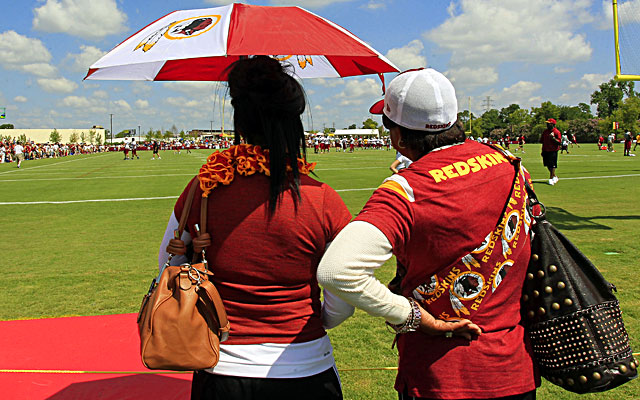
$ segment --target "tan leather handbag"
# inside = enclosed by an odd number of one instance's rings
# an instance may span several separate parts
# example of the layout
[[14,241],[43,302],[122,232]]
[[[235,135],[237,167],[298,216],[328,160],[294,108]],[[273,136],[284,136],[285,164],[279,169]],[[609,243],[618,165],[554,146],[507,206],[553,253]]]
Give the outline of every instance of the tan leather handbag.
[[[181,217],[178,230],[174,232],[175,237],[169,243],[167,251],[170,255],[157,278],[153,280],[148,292],[143,299],[137,320],[139,329],[142,362],[148,369],[161,369],[182,371],[206,369],[215,366],[219,359],[219,344],[227,338],[230,327],[220,295],[210,279],[213,274],[208,268],[204,249],[212,243],[210,237],[206,232],[207,197],[202,199],[200,222],[202,232],[196,223],[193,242],[194,252],[194,262],[176,266],[169,266],[172,256],[185,254],[188,250],[181,239],[191,207],[195,191],[199,184],[197,177],[189,191]],[[194,263],[201,254],[202,262]]]

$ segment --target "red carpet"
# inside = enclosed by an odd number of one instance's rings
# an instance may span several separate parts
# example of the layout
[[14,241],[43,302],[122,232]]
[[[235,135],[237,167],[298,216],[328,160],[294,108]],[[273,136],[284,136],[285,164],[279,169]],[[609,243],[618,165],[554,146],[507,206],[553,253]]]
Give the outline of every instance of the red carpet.
[[[138,371],[144,372],[149,371],[142,365],[139,355],[139,343],[135,314],[58,318],[0,322],[0,374],[0,399],[111,399],[115,400],[130,399],[189,399],[191,374],[131,374]],[[45,373],[39,372],[3,372],[7,370],[48,370],[65,372],[74,371],[109,371],[113,374]]]

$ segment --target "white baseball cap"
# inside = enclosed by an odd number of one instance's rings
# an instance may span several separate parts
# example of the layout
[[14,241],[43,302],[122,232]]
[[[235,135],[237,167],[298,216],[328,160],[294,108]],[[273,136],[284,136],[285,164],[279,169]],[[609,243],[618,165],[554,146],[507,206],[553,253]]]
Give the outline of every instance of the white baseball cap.
[[395,123],[408,129],[431,132],[436,132],[448,129],[456,122],[458,109],[454,86],[444,75],[433,69],[426,69],[410,70],[400,74],[392,80],[386,91],[384,99],[379,101],[370,108],[370,112],[374,114],[384,114]]

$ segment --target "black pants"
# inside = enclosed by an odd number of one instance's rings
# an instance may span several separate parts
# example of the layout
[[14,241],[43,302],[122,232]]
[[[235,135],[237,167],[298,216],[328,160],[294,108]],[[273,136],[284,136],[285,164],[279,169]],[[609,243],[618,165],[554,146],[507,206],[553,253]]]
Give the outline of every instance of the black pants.
[[194,372],[192,383],[191,400],[267,400],[271,399],[286,400],[343,400],[340,383],[336,371],[331,368],[321,373],[310,377],[281,379],[275,378],[253,378],[217,375],[202,371]]
[[[479,399],[482,400],[536,400],[536,391],[534,390],[529,392],[517,395],[502,397],[490,399]],[[399,400],[435,400],[437,399],[423,398],[413,397],[403,393],[399,393]],[[459,399],[462,400],[473,400],[471,399]]]

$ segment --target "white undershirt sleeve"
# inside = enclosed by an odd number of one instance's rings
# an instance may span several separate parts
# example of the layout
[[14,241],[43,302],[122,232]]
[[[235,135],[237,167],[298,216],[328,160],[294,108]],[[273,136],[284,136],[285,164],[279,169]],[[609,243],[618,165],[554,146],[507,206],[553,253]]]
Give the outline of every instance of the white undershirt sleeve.
[[381,317],[393,324],[400,324],[405,322],[410,314],[411,308],[409,301],[402,296],[394,294],[374,276],[375,270],[384,264],[392,255],[392,247],[388,239],[378,228],[371,224],[363,221],[355,221],[348,224],[335,238],[325,253],[319,265],[317,273],[318,282],[324,287],[348,303],[362,309],[371,315]]
[[[166,250],[170,240],[174,238],[174,230],[178,229],[179,223],[173,211],[169,220],[159,251],[158,261],[160,271],[167,260],[169,255]],[[184,254],[179,256],[174,256],[169,265],[179,265],[188,262],[187,258]],[[186,246],[191,243],[191,237],[188,231],[185,229],[181,237]]]

